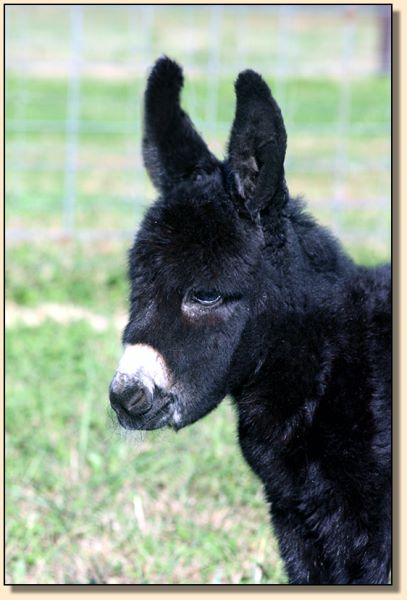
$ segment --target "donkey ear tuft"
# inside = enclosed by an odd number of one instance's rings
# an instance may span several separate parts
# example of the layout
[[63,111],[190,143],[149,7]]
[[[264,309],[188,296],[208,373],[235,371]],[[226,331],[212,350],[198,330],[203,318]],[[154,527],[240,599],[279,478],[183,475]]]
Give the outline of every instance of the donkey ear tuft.
[[250,69],[247,69],[239,74],[235,84],[236,95],[243,99],[246,96],[250,98],[258,97],[259,99],[270,100],[271,94],[269,87],[260,75],[256,72]]
[[182,69],[176,62],[167,56],[163,55],[155,63],[150,75],[150,81],[158,80],[167,81],[170,85],[178,82],[179,87],[181,87],[183,82],[183,78]]
[[146,109],[153,110],[155,102],[162,102],[164,99],[168,101],[172,100],[178,101],[180,92],[182,88],[184,80],[181,67],[174,61],[167,57],[163,56],[157,60],[149,76],[145,97],[145,101]]
[[287,139],[284,123],[280,109],[273,97],[267,84],[259,74],[251,70],[247,70],[240,73],[235,83],[236,99],[236,110],[229,143],[229,162],[235,175],[237,189],[251,213],[258,214],[270,205],[280,209],[285,203],[288,195],[284,175],[284,163]]
[[145,95],[144,119],[143,155],[145,165],[153,182],[158,189],[166,189],[183,180],[196,176],[197,172],[210,172],[218,166],[219,162],[210,152],[205,143],[194,128],[188,116],[182,109],[180,105],[180,95],[183,84],[183,75],[181,67],[174,61],[165,56],[157,60],[148,79]]

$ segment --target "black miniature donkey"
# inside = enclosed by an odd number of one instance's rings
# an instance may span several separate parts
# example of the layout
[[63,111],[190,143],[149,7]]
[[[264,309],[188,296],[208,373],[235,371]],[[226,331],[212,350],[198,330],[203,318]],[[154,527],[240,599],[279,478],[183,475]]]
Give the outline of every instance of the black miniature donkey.
[[180,66],[164,56],[154,64],[146,89],[143,152],[146,167],[161,196],[147,212],[130,253],[131,304],[129,321],[123,335],[124,353],[110,387],[111,404],[122,426],[130,429],[181,428],[206,415],[230,393],[236,406],[240,447],[246,460],[262,482],[290,584],[388,584],[391,550],[391,287],[389,266],[368,269],[354,264],[331,234],[306,214],[300,201],[290,197],[285,180],[286,131],[280,110],[262,76],[250,70],[240,73],[236,82],[236,113],[230,137],[227,160],[219,161],[210,151],[179,104],[183,78]]

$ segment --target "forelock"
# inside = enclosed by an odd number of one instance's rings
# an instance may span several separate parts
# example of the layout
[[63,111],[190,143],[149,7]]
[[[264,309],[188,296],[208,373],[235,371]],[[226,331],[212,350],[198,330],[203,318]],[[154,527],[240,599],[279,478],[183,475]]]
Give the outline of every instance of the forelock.
[[141,269],[154,271],[158,278],[164,279],[168,285],[181,286],[198,275],[209,282],[221,278],[232,281],[248,275],[256,260],[259,240],[254,226],[240,219],[228,195],[221,186],[221,182],[210,179],[210,184],[205,186],[198,182],[194,185],[179,186],[170,194],[159,200],[148,212],[138,235],[135,248],[135,258]]

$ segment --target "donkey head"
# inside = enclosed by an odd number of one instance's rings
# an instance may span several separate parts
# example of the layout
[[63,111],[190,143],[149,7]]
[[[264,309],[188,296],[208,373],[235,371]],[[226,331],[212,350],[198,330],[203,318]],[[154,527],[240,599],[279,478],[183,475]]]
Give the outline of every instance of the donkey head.
[[124,353],[110,387],[111,403],[123,427],[135,429],[152,429],[168,425],[176,429],[195,421],[209,412],[255,368],[258,361],[258,332],[264,311],[264,251],[267,241],[264,222],[279,223],[288,196],[284,176],[286,135],[281,113],[264,80],[252,70],[241,73],[236,82],[236,114],[230,137],[228,158],[221,163],[209,150],[180,105],[180,94],[183,83],[182,71],[176,63],[165,57],[158,60],[150,74],[145,95],[145,111],[143,153],[145,165],[161,196],[146,214],[130,253],[131,304],[129,321],[123,335]]

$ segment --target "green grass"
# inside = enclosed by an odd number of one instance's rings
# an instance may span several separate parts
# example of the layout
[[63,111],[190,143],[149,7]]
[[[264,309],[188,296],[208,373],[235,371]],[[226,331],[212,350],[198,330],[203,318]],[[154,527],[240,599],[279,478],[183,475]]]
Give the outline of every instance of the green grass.
[[37,243],[16,245],[7,248],[6,275],[6,300],[22,306],[34,306],[43,302],[67,303],[86,307],[102,314],[110,314],[127,308],[126,304],[128,295],[127,274],[127,245],[119,243],[83,245],[74,242],[66,242],[50,248],[49,244]]

